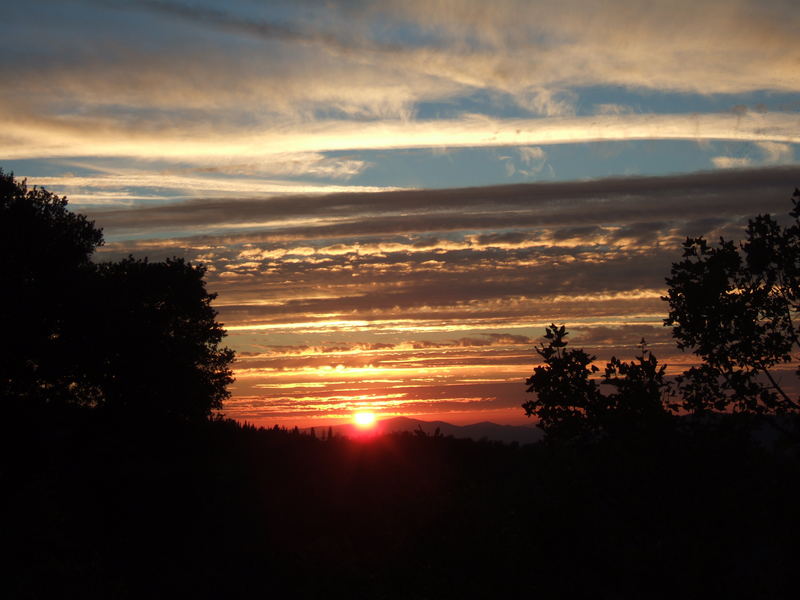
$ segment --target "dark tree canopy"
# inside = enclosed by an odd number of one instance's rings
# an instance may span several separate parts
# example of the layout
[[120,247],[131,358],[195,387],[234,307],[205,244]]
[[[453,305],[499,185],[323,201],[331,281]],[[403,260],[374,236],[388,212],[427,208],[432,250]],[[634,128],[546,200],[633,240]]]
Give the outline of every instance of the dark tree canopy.
[[75,309],[83,302],[82,291],[92,270],[90,258],[95,249],[103,243],[102,232],[83,216],[67,211],[67,200],[42,189],[28,187],[0,169],[0,297],[0,328],[3,338],[0,348],[0,393],[4,396],[61,394],[65,392],[74,366],[71,358],[74,352],[64,334]]
[[546,329],[545,337],[550,343],[535,349],[543,360],[543,365],[535,367],[534,372],[527,380],[528,391],[536,394],[535,398],[522,404],[527,416],[537,416],[541,427],[549,437],[569,438],[594,434],[599,427],[600,415],[604,412],[603,399],[596,381],[590,378],[599,369],[592,364],[596,357],[590,355],[579,349],[567,348],[566,328],[552,325]]
[[98,328],[99,368],[91,378],[100,390],[99,402],[118,407],[143,409],[150,411],[162,409],[188,417],[206,417],[214,409],[221,409],[223,400],[228,397],[227,387],[233,380],[228,365],[233,361],[233,351],[218,346],[226,333],[215,319],[217,314],[210,304],[216,295],[206,292],[204,280],[205,267],[192,265],[181,259],[168,259],[163,262],[151,262],[130,257],[121,261],[101,263],[97,268],[95,313],[99,318]]
[[83,216],[67,211],[67,200],[40,189],[31,189],[0,171],[0,275],[2,282],[0,313],[3,341],[0,358],[0,397],[17,402],[66,402],[148,413],[168,413],[187,418],[205,418],[221,406],[232,378],[233,351],[219,346],[225,334],[210,303],[216,296],[205,291],[204,267],[173,258],[160,263],[130,258],[117,262],[91,263],[92,251],[102,244],[102,232]]
[[[528,391],[535,394],[535,398],[522,404],[527,416],[537,416],[541,427],[550,439],[571,440],[595,439],[608,434],[625,434],[662,423],[668,417],[669,399],[671,395],[671,386],[665,378],[665,366],[659,366],[656,358],[647,348],[645,342],[641,341],[641,355],[629,364],[614,357],[607,363],[602,380],[594,376],[600,369],[593,364],[596,358],[581,349],[568,348],[566,327],[553,325],[546,329],[545,338],[549,343],[535,349],[543,359],[543,364],[534,368],[533,374],[527,379]],[[615,390],[608,394],[602,392],[600,383]]]
[[634,429],[643,424],[648,427],[661,423],[671,410],[675,409],[676,405],[673,401],[673,392],[671,383],[666,379],[666,365],[659,365],[657,358],[647,347],[644,338],[639,343],[640,355],[630,362],[622,362],[614,356],[606,366],[602,383],[613,388],[614,392],[608,395],[607,429],[615,428]]
[[[800,307],[800,191],[796,190],[792,199],[794,207],[790,214],[792,221],[788,226],[782,226],[771,215],[759,215],[748,221],[745,241],[739,244],[721,238],[717,246],[712,246],[704,238],[688,238],[684,244],[683,260],[673,264],[666,297],[670,310],[664,325],[671,326],[680,348],[691,350],[702,359],[702,364],[687,371],[678,379],[684,408],[693,412],[733,410],[740,412],[779,414],[799,411],[800,403],[792,391],[785,386],[785,370],[800,348],[797,325],[798,311]],[[784,368],[784,378],[776,371]]]

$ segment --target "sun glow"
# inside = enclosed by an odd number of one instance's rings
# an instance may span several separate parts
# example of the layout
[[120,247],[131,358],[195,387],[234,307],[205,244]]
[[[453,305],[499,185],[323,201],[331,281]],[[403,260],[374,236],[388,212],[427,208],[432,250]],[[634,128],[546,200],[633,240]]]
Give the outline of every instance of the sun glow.
[[358,412],[354,414],[354,421],[357,426],[361,428],[368,428],[372,427],[375,423],[376,417],[374,413],[370,412]]

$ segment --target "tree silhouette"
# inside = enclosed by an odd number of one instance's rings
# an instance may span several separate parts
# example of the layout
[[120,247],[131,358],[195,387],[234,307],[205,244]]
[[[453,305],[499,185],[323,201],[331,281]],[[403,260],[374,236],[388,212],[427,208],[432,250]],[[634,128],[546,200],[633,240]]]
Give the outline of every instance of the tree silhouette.
[[640,345],[642,354],[629,364],[613,357],[606,366],[602,383],[615,389],[610,395],[601,392],[600,383],[594,376],[600,369],[593,364],[596,358],[581,349],[568,348],[566,327],[552,324],[546,328],[545,339],[550,341],[535,351],[544,359],[543,364],[534,368],[534,372],[526,381],[528,392],[535,393],[536,397],[522,405],[527,416],[536,416],[548,439],[569,440],[590,440],[610,434],[619,435],[665,423],[671,407],[671,385],[665,378],[665,366],[659,366],[656,357],[647,348],[643,339]]
[[522,404],[528,416],[536,415],[549,437],[584,438],[665,422],[669,412],[683,409],[693,413],[728,411],[753,414],[800,414],[800,401],[782,380],[781,373],[800,350],[800,334],[797,323],[800,306],[800,190],[794,190],[790,223],[785,227],[770,215],[759,215],[748,221],[745,240],[739,244],[721,238],[716,248],[701,237],[687,239],[683,245],[683,260],[673,264],[665,298],[671,308],[664,325],[671,326],[679,348],[692,350],[703,362],[678,376],[674,387],[665,377],[665,366],[660,366],[642,340],[640,357],[628,364],[614,358],[607,364],[602,383],[617,390],[606,396],[592,377],[598,370],[592,363],[596,359],[583,351],[567,348],[565,327],[547,327],[548,346],[535,349],[545,361],[526,382],[537,398]]
[[210,304],[216,295],[206,292],[203,266],[190,264],[179,258],[157,263],[130,257],[118,262],[106,262],[98,265],[93,307],[97,322],[94,327],[98,334],[96,346],[100,352],[92,362],[95,370],[90,379],[98,388],[97,402],[108,407],[172,413],[191,418],[203,418],[222,407],[222,401],[229,396],[227,387],[233,380],[229,365],[233,359],[233,351],[219,346],[225,332],[216,320],[217,313]]
[[602,383],[613,387],[616,391],[608,396],[605,419],[607,428],[622,428],[629,431],[634,430],[643,425],[647,427],[664,422],[670,411],[676,409],[677,405],[672,401],[674,394],[671,383],[666,378],[666,365],[659,365],[656,357],[647,347],[643,338],[640,343],[640,355],[631,362],[622,362],[614,356],[606,366]]
[[110,408],[174,414],[191,419],[208,417],[228,395],[227,386],[232,380],[233,351],[218,346],[225,334],[210,303],[216,296],[205,291],[204,267],[173,258],[160,263],[130,257],[119,262],[91,263],[92,252],[102,244],[102,232],[83,216],[67,211],[67,199],[38,188],[31,189],[0,171],[0,275],[4,294],[0,295],[0,322],[5,340],[0,347],[0,395],[10,402],[66,402]]
[[528,392],[536,393],[536,398],[522,404],[527,416],[537,416],[541,427],[549,438],[573,438],[590,436],[599,433],[601,414],[605,412],[605,399],[600,393],[597,382],[590,377],[599,370],[593,363],[596,358],[579,349],[570,349],[565,338],[568,334],[565,327],[553,324],[546,328],[545,339],[549,340],[548,344],[535,349],[543,359],[543,365],[535,367],[533,374],[526,381]]
[[67,211],[67,200],[42,189],[29,189],[24,181],[16,181],[13,176],[0,170],[0,314],[0,328],[3,338],[0,348],[0,395],[7,400],[36,397],[51,400],[70,395],[69,382],[75,377],[76,339],[67,335],[72,316],[83,300],[82,292],[92,272],[90,258],[94,250],[103,243],[102,232],[83,216]]
[[738,245],[722,238],[715,248],[702,238],[688,238],[684,244],[683,260],[672,265],[671,276],[667,279],[668,295],[663,299],[669,303],[670,311],[664,325],[671,326],[680,349],[690,349],[703,360],[702,364],[685,372],[678,380],[684,408],[693,412],[720,411],[732,408],[739,412],[780,414],[800,411],[800,404],[783,385],[776,369],[793,361],[792,353],[800,350],[796,321],[800,302],[800,191],[795,190],[793,197],[792,223],[784,228],[770,215],[759,215],[748,221],[745,241]]

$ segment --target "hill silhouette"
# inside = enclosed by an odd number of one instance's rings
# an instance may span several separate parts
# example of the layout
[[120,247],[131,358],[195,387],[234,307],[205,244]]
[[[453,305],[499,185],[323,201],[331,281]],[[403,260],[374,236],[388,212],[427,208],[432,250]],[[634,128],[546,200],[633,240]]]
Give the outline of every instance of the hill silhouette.
[[[374,427],[369,430],[364,430],[353,424],[344,424],[332,426],[331,430],[337,435],[356,437],[389,433],[423,431],[426,435],[433,436],[438,431],[440,435],[466,439],[496,441],[507,443],[527,444],[534,443],[542,439],[544,433],[533,425],[524,425],[518,426],[498,424],[486,421],[467,425],[456,425],[442,421],[429,421],[399,416],[377,421]],[[326,428],[317,428],[321,432],[325,432]],[[310,431],[309,427],[303,431]]]

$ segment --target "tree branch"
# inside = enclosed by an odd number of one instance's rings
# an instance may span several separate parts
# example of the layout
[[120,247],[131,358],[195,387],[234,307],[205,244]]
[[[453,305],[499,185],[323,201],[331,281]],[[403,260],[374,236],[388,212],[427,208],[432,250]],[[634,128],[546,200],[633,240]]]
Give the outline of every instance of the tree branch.
[[789,405],[796,409],[800,409],[800,404],[794,401],[789,397],[775,380],[769,370],[768,370],[763,364],[759,366],[764,373],[767,377],[775,390],[780,394]]
[[780,284],[778,287],[780,294],[784,301],[786,316],[789,322],[790,330],[790,336],[794,344],[800,349],[800,340],[795,329],[791,315],[791,303],[787,297],[785,289],[785,283],[783,274],[779,274]]

